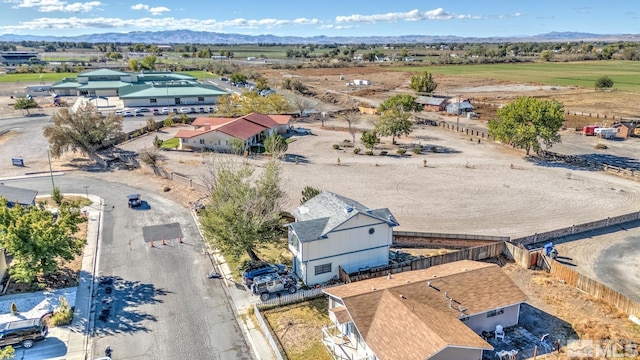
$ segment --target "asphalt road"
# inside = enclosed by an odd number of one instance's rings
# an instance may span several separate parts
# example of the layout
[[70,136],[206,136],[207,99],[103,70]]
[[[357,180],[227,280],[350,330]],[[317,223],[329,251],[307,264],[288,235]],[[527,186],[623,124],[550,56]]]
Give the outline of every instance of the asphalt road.
[[[103,198],[105,202],[99,248],[95,313],[93,357],[101,357],[107,344],[113,349],[113,359],[252,359],[251,354],[236,320],[230,303],[220,282],[206,277],[212,267],[210,259],[202,254],[203,246],[194,221],[189,211],[163,197],[118,183],[104,182],[91,175],[56,176],[56,185],[65,193],[84,193],[87,184],[90,192]],[[164,239],[168,245],[163,245],[160,238],[152,248],[142,237],[144,226],[180,223],[184,243],[180,244],[176,239]],[[6,185],[23,187],[46,193],[50,192],[50,178],[3,181]],[[127,208],[126,195],[133,192],[140,192],[146,205],[136,209]]]

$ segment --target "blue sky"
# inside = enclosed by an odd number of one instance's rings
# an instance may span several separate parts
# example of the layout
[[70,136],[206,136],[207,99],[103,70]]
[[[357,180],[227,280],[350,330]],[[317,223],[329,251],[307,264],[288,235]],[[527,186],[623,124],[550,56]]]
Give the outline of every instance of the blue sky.
[[288,35],[308,37],[318,35],[337,36],[448,35],[475,37],[533,35],[555,31],[570,31],[603,34],[627,34],[640,32],[637,27],[640,9],[630,5],[635,2],[610,1],[538,0],[467,1],[391,0],[295,0],[238,0],[184,0],[180,1],[158,0],[149,1],[95,0],[86,1],[44,0],[0,0],[0,34],[58,35],[63,36],[111,32],[150,31],[185,29],[226,33]]

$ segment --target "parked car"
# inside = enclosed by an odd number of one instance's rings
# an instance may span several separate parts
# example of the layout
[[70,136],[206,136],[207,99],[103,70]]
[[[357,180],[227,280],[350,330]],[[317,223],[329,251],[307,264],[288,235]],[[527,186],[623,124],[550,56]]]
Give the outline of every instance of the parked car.
[[205,113],[207,112],[204,107],[199,107],[198,109],[198,113]]
[[179,114],[178,108],[172,108],[172,113],[175,114]]
[[154,116],[156,116],[161,114],[160,110],[156,108],[154,108],[152,112]]
[[150,112],[149,108],[145,108],[147,107],[138,109],[139,111],[144,113],[145,112]]
[[293,294],[297,292],[297,281],[292,276],[286,275],[279,275],[275,273],[269,274],[255,277],[251,287],[252,292],[256,295],[259,295],[261,300],[264,301],[268,300],[273,293],[279,293],[286,290],[288,293]]
[[273,264],[265,262],[251,262],[245,269],[242,274],[242,280],[243,284],[250,288],[254,278],[260,276],[274,273],[281,274],[287,274],[288,271],[286,266],[282,264]]
[[134,193],[128,195],[128,207],[131,208],[139,206],[141,206],[142,202],[140,198],[140,195],[136,193]]
[[37,319],[29,319],[13,321],[0,324],[0,347],[4,347],[10,345],[21,345],[25,348],[30,348],[34,345],[34,341],[43,340],[48,333],[48,328],[43,318]]
[[207,112],[211,113],[215,112],[215,108],[211,106],[210,105],[207,109]]
[[127,110],[126,112],[125,110],[122,114],[123,117],[132,117],[134,116],[132,112]]
[[180,113],[185,114],[191,113],[190,112],[189,108],[185,107],[181,107],[183,108],[180,108]]
[[295,129],[293,130],[298,134],[306,135],[310,135],[312,134],[311,129],[302,127],[293,128]]
[[198,112],[196,110],[196,108],[192,107],[190,108],[189,109],[189,113],[194,113]]
[[168,115],[169,113],[169,108],[165,107],[163,109],[162,107],[161,114],[164,115]]
[[134,112],[135,116],[144,116],[143,111],[142,109],[136,109]]

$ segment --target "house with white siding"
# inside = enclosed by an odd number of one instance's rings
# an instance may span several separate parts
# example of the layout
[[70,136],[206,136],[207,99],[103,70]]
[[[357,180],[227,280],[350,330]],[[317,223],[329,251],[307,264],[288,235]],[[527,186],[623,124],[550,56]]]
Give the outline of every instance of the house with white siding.
[[334,325],[323,328],[323,342],[329,351],[337,355],[357,354],[357,358],[384,360],[402,359],[411,360],[478,360],[483,359],[483,352],[494,350],[482,335],[495,331],[497,324],[505,328],[518,324],[521,303],[526,302],[526,296],[498,265],[468,260],[463,260],[419,270],[398,273],[385,277],[373,278],[335,287],[324,288],[323,292],[329,296],[329,316]]
[[288,244],[293,256],[292,271],[306,284],[311,285],[326,282],[338,276],[338,266],[348,272],[354,272],[362,269],[389,265],[389,250],[393,239],[392,228],[400,224],[388,209],[371,209],[356,201],[327,191],[323,191],[297,208],[292,213],[296,221],[288,224]]

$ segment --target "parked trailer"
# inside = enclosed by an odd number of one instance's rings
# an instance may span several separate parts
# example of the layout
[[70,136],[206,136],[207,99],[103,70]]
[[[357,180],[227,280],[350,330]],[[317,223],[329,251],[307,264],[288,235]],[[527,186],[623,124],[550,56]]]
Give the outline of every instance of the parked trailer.
[[595,136],[595,130],[599,128],[599,126],[595,125],[588,125],[583,128],[583,135],[588,136]]
[[595,136],[602,138],[608,139],[612,139],[615,138],[618,131],[614,128],[598,128],[594,130]]

